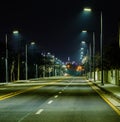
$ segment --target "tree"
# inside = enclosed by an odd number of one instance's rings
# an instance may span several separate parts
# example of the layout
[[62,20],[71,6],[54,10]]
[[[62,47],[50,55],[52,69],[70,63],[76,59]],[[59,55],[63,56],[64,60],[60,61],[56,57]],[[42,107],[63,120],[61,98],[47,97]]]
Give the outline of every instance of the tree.
[[116,41],[114,41],[114,42],[107,46],[104,51],[105,52],[104,55],[104,65],[105,69],[111,69],[111,68],[115,69],[115,68],[119,69],[120,67],[120,49]]

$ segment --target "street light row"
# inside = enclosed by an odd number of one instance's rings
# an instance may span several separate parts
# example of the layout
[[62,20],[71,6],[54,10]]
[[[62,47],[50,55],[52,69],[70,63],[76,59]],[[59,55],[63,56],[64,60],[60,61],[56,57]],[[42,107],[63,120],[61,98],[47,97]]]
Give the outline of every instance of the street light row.
[[[28,80],[28,45],[35,45],[35,42],[33,41],[30,43],[26,43],[25,46],[25,79]],[[9,79],[8,76],[9,78],[8,71],[8,36],[6,33],[5,37],[6,47],[6,53],[5,64],[6,78],[6,82],[7,84]],[[18,61],[17,74],[17,80],[21,79],[20,78],[20,52],[18,52]],[[17,36],[18,36],[19,32],[20,31],[15,30],[14,32],[13,30],[13,34]],[[53,59],[54,57],[54,61],[57,60],[58,60],[54,55]],[[49,53],[47,53],[47,55],[52,55]],[[46,56],[45,54],[44,56]]]
[[[6,71],[6,83],[8,83],[8,35],[6,33],[5,37],[6,47],[6,52],[5,65],[6,69],[5,67]],[[12,34],[16,34],[20,33],[16,30],[12,32],[14,33]]]
[[[103,80],[103,21],[102,10],[100,13],[100,45],[101,59],[101,85],[104,85]],[[93,32],[93,64],[94,78],[94,82],[95,80],[95,32]],[[86,12],[91,12],[92,10],[93,9],[87,7],[82,10]],[[82,31],[85,32],[87,32],[87,30]]]

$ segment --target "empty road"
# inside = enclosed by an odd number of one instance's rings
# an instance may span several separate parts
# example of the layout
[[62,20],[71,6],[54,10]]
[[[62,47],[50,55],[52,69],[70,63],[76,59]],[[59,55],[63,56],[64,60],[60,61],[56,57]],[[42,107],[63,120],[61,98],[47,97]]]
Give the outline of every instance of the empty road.
[[0,86],[0,122],[120,122],[120,115],[118,110],[118,112],[111,107],[102,97],[101,98],[102,94],[100,91],[100,95],[96,90],[93,84],[87,81],[83,78],[70,77],[70,78],[41,79],[28,82],[18,82]]

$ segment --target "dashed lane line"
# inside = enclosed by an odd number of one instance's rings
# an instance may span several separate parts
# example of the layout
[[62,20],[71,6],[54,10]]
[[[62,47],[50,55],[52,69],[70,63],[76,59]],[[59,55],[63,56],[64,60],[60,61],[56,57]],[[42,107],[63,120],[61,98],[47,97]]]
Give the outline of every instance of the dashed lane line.
[[47,103],[50,104],[54,101],[52,100],[51,100]]
[[63,93],[61,92],[60,90],[59,94]]
[[57,98],[58,96],[59,95],[55,95],[54,98]]
[[41,114],[44,110],[45,109],[40,109],[35,113],[37,114]]

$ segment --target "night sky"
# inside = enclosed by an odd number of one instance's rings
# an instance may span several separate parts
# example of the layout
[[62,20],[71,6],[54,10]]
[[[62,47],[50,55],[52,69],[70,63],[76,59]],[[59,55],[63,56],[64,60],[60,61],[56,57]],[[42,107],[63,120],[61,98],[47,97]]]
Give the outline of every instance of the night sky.
[[[14,30],[17,29],[23,36],[27,41],[34,41],[43,49],[50,52],[60,59],[64,61],[66,61],[68,56],[69,57],[73,60],[78,61],[79,59],[79,54],[80,42],[82,41],[80,35],[81,30],[86,29],[88,29],[90,32],[95,31],[96,35],[96,44],[98,48],[99,46],[100,23],[100,13],[102,10],[103,16],[103,27],[104,43],[106,44],[114,40],[116,41],[118,28],[118,23],[120,19],[119,7],[119,3],[116,1],[111,0],[106,2],[108,3],[104,3],[107,1],[97,0],[39,0],[30,0],[26,2],[25,0],[23,2],[22,0],[18,1],[6,1],[2,2],[2,0],[1,0],[0,5],[0,41],[3,41],[5,33],[10,33]],[[89,18],[87,17],[83,19],[82,13],[82,9],[87,6],[91,7],[93,11],[91,15],[93,17]]]

